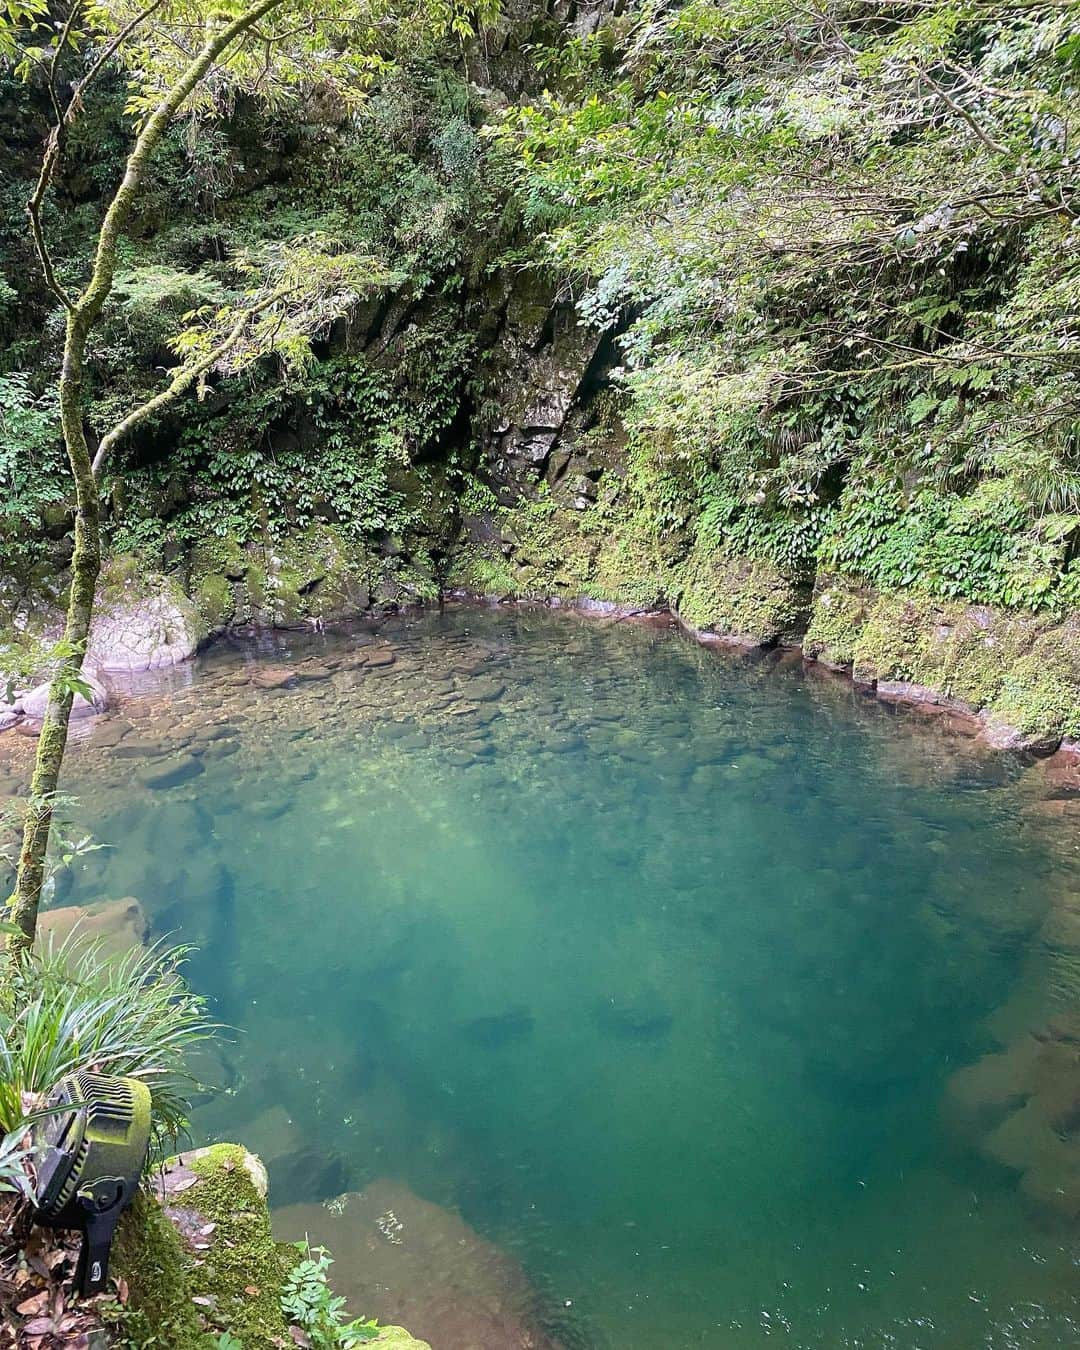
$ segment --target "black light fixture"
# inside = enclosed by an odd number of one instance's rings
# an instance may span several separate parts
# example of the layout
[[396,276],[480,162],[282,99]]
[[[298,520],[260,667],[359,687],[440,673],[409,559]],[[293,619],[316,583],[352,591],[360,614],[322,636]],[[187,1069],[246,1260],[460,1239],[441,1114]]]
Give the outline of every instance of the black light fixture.
[[79,1291],[84,1297],[102,1292],[107,1284],[109,1253],[118,1218],[136,1195],[149,1147],[151,1116],[150,1090],[139,1080],[82,1071],[61,1080],[44,1107],[48,1114],[35,1129],[36,1161],[35,1220],[50,1228],[81,1230],[83,1239],[75,1280]]

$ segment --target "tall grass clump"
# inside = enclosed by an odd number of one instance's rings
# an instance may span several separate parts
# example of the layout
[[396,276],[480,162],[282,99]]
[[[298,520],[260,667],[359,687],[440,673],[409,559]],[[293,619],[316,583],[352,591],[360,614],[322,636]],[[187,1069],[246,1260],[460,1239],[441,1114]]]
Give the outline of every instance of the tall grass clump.
[[106,953],[99,941],[86,942],[77,931],[60,944],[51,943],[20,960],[0,963],[0,1190],[26,1192],[30,1125],[40,1116],[47,1095],[63,1077],[81,1070],[141,1078],[151,1090],[155,1149],[162,1153],[186,1128],[190,1093],[196,1084],[184,1065],[189,1052],[214,1033],[204,1000],[187,987],[181,972],[189,948],[140,947],[123,956]]

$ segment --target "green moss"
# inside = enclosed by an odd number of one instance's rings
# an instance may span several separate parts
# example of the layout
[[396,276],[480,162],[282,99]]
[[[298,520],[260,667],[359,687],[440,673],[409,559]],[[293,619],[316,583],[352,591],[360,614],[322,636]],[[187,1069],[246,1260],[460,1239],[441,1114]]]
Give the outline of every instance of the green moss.
[[877,597],[855,642],[853,654],[854,676],[863,681],[885,680],[926,682],[930,672],[927,662],[927,654],[931,633],[932,621],[926,605],[920,605],[909,596],[898,594]]
[[141,1193],[121,1220],[114,1243],[111,1267],[113,1276],[124,1280],[128,1289],[128,1302],[115,1308],[116,1343],[133,1347],[166,1346],[173,1350],[200,1350],[212,1343],[200,1325],[197,1306],[191,1302],[192,1291],[189,1279],[189,1261],[178,1233],[155,1200]]
[[368,1344],[385,1347],[389,1350],[431,1350],[429,1343],[415,1339],[403,1328],[392,1326],[381,1327],[378,1336]]
[[218,1329],[227,1330],[240,1340],[245,1350],[274,1350],[282,1337],[287,1338],[287,1326],[280,1308],[281,1289],[288,1267],[271,1235],[268,1209],[244,1163],[250,1156],[238,1145],[218,1144],[188,1162],[200,1180],[179,1198],[185,1208],[193,1208],[215,1226],[211,1247],[200,1264],[192,1264],[188,1273],[194,1296],[213,1300],[206,1313]]
[[518,596],[519,578],[505,557],[492,546],[472,543],[463,546],[455,551],[446,580],[447,587],[451,589],[461,589],[477,595],[503,597],[514,597]]
[[193,587],[192,599],[201,622],[210,633],[218,632],[227,627],[235,612],[235,601],[232,587],[227,578],[219,573],[204,574]]
[[804,627],[809,603],[806,590],[770,563],[736,558],[713,552],[699,545],[679,571],[675,584],[678,617],[692,628],[751,643],[765,645],[779,641],[794,641]]
[[868,599],[865,592],[842,580],[833,579],[815,588],[810,623],[802,646],[807,655],[835,666],[850,666],[854,663],[857,643],[867,617]]
[[170,1198],[169,1205],[184,1213],[195,1228],[209,1228],[206,1251],[192,1252],[156,1200],[142,1194],[120,1223],[112,1272],[128,1285],[128,1303],[113,1310],[119,1342],[134,1348],[166,1347],[170,1350],[211,1350],[219,1333],[227,1330],[248,1350],[273,1350],[291,1343],[280,1303],[283,1284],[295,1253],[276,1244],[271,1235],[268,1207],[246,1166],[252,1157],[238,1145],[220,1144],[184,1157],[198,1181]]
[[1072,737],[1080,737],[1080,622],[1075,618],[1068,623],[1043,634],[1037,639],[1029,653],[1010,667],[1002,682],[1000,693],[989,707],[992,717],[1015,728],[1024,735],[1057,734]]

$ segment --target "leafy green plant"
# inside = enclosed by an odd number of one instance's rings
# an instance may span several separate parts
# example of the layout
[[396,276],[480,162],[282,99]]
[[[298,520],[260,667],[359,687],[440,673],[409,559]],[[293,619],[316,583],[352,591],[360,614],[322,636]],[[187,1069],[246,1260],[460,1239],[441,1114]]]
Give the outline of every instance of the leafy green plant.
[[26,1163],[31,1155],[28,1145],[28,1126],[24,1125],[0,1137],[0,1193],[17,1193],[29,1198],[30,1194],[29,1176],[26,1170]]
[[8,1153],[17,1146],[11,1142],[50,1090],[64,1077],[83,1068],[144,1079],[151,1090],[156,1144],[160,1151],[186,1127],[189,1090],[195,1085],[185,1069],[185,1056],[216,1030],[207,1016],[205,1001],[187,988],[181,973],[187,949],[156,946],[117,956],[105,953],[99,940],[89,942],[76,931],[61,943],[47,942],[21,962],[7,961],[0,972],[0,1128]]
[[313,1248],[305,1241],[296,1244],[302,1256],[289,1275],[282,1296],[281,1307],[288,1319],[299,1327],[309,1339],[314,1350],[349,1350],[378,1335],[378,1323],[364,1318],[346,1320],[344,1298],[332,1294],[326,1276],[333,1259],[324,1247]]

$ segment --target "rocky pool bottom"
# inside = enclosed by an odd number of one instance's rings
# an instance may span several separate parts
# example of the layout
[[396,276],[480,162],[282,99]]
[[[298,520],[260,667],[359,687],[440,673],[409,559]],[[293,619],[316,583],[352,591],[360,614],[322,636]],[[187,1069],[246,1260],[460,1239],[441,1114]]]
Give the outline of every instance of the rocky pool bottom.
[[[108,845],[59,879],[48,924],[62,929],[85,908],[84,927],[197,944],[189,975],[237,1032],[206,1061],[195,1140],[236,1137],[267,1160],[279,1235],[324,1241],[336,1252],[335,1281],[357,1310],[402,1323],[443,1350],[477,1347],[1054,1346],[1077,1344],[1080,1193],[1080,806],[1069,767],[994,755],[911,714],[897,714],[790,658],[708,652],[665,627],[597,622],[545,611],[460,609],[334,634],[285,635],[244,646],[217,645],[194,664],[142,682],[78,741],[66,776],[82,825]],[[0,786],[12,793],[26,778],[31,741],[0,737]]]

